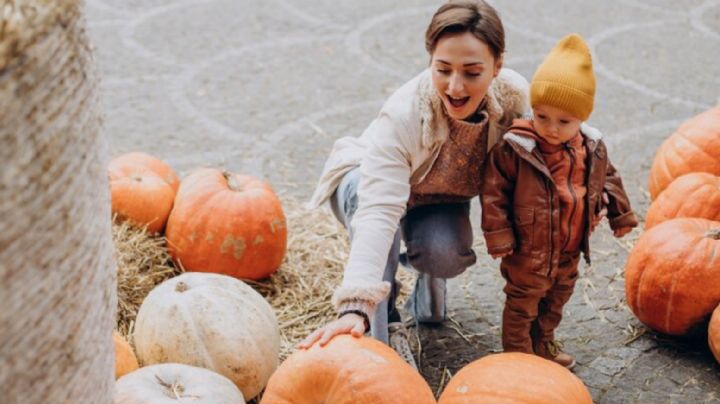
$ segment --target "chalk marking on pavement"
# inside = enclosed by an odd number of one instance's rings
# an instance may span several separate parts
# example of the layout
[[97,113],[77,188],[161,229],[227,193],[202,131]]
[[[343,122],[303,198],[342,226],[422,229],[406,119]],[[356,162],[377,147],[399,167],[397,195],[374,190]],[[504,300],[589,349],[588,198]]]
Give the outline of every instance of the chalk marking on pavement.
[[555,44],[559,38],[537,31],[525,28],[519,25],[517,25],[509,21],[509,18],[506,18],[503,22],[503,26],[508,30],[529,38],[534,39],[550,44]]
[[513,65],[522,65],[531,63],[535,62],[539,62],[543,60],[545,56],[544,54],[533,54],[529,55],[526,55],[509,58],[504,58],[503,66],[509,67]]
[[87,0],[87,4],[102,10],[108,11],[114,13],[120,14],[124,17],[130,16],[130,12],[128,10],[119,8],[108,4],[103,1],[99,0]]
[[692,9],[690,12],[691,22],[692,27],[697,30],[716,40],[720,40],[720,34],[718,31],[714,31],[703,22],[702,18],[704,14],[707,10],[720,5],[720,0],[710,0],[705,2],[701,5]]
[[135,31],[139,25],[156,16],[180,9],[211,2],[213,0],[189,0],[151,9],[148,11],[132,19],[120,33],[123,45],[132,50],[138,55],[145,58],[166,66],[181,68],[185,65],[178,61],[173,57],[169,55],[165,55],[161,56],[154,52],[148,49],[137,41],[134,37]]
[[688,118],[659,121],[653,123],[627,129],[619,132],[611,133],[603,139],[607,146],[614,146],[620,143],[627,142],[628,139],[649,132],[660,130],[664,130],[677,127],[691,116],[686,117]]
[[371,55],[362,48],[361,41],[361,37],[369,30],[378,25],[398,18],[423,14],[433,13],[437,9],[437,5],[432,6],[427,6],[396,10],[380,14],[367,19],[360,23],[359,26],[348,34],[345,40],[346,47],[349,52],[359,57],[366,65],[374,68],[395,78],[402,79],[407,79],[407,73],[403,72],[374,59]]
[[186,68],[184,72],[178,76],[174,85],[168,89],[171,103],[182,112],[197,120],[202,125],[212,131],[211,135],[216,135],[222,138],[227,137],[240,138],[252,144],[253,140],[251,135],[243,132],[213,117],[206,112],[197,108],[187,97],[186,88],[200,72],[228,58],[239,56],[246,53],[267,49],[306,44],[322,41],[327,41],[340,35],[330,36],[324,35],[305,37],[276,39],[261,43],[228,49],[200,62]]
[[682,12],[674,11],[648,4],[644,2],[636,0],[617,0],[621,3],[643,9],[660,13],[677,18],[678,16],[683,14]]
[[126,20],[118,18],[116,19],[111,19],[93,20],[88,18],[86,24],[87,28],[91,31],[96,28],[101,28],[115,25],[124,26],[127,22]]
[[290,13],[310,24],[316,26],[324,27],[328,28],[332,30],[341,31],[345,31],[350,27],[319,19],[314,16],[307,13],[291,4],[285,0],[270,0],[275,3]]
[[597,55],[597,48],[600,43],[617,35],[630,31],[650,28],[654,28],[659,26],[676,25],[683,23],[683,21],[669,20],[661,20],[648,23],[634,24],[612,27],[596,34],[587,40],[589,46],[594,56],[594,65],[596,72],[621,85],[630,88],[647,96],[669,102],[694,108],[708,109],[711,105],[686,99],[672,95],[663,93],[648,87],[638,82],[614,72],[605,66]]
[[248,165],[264,171],[262,159],[272,155],[273,149],[284,139],[293,135],[297,135],[299,131],[309,128],[315,132],[325,133],[315,122],[324,120],[330,117],[350,113],[355,110],[369,108],[375,108],[379,111],[386,98],[368,101],[364,101],[327,108],[304,116],[283,125],[274,131],[264,136],[260,137],[252,147],[252,151],[250,155],[255,156],[248,161]]

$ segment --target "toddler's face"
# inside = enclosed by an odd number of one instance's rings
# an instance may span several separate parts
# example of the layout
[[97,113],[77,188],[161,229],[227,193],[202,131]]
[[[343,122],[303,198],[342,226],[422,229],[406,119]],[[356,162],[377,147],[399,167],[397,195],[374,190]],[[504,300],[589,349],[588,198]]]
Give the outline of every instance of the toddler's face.
[[445,106],[449,116],[457,120],[466,119],[475,113],[486,94],[493,79],[498,73],[503,62],[494,58],[487,44],[468,32],[460,34],[447,34],[439,40],[431,58],[432,81]]
[[566,142],[575,136],[579,131],[582,121],[571,114],[561,109],[547,105],[537,105],[532,108],[534,117],[533,122],[533,126],[540,136],[547,142],[551,144],[556,145]]

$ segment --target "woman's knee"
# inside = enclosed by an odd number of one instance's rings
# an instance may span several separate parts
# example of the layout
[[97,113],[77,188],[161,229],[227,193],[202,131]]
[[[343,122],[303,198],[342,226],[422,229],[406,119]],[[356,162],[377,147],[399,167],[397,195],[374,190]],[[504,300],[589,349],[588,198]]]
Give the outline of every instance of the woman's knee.
[[357,209],[358,198],[357,195],[357,190],[360,178],[358,169],[357,168],[346,173],[333,194],[330,199],[331,208],[336,217],[346,228],[350,229],[350,223]]
[[403,231],[408,251],[408,261],[417,270],[435,277],[444,278],[450,278],[458,275],[476,262],[476,255],[472,248],[472,230],[469,218],[469,202],[458,204],[434,205],[418,207],[408,212],[403,222]]
[[413,245],[408,242],[408,260],[412,267],[419,271],[438,278],[451,278],[463,273],[465,269],[473,265],[477,259],[475,253],[470,246],[448,245],[444,243],[434,242]]

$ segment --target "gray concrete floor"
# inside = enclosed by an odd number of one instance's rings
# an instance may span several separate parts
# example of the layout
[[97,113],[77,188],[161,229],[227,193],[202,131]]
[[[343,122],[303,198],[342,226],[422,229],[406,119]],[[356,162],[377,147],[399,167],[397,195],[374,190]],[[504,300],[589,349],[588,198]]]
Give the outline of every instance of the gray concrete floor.
[[[113,155],[132,150],[143,150],[163,158],[183,174],[202,164],[216,165],[268,179],[280,194],[308,198],[333,141],[340,136],[360,134],[392,91],[427,66],[428,57],[423,48],[424,30],[439,2],[427,0],[191,0],[87,0],[88,23],[101,73],[106,130]],[[643,215],[648,206],[647,175],[656,147],[684,120],[716,104],[720,97],[720,0],[521,0],[494,0],[507,29],[506,65],[529,77],[555,41],[568,32],[582,33],[592,48],[597,79],[596,109],[589,123],[603,130],[613,161],[622,174],[636,210]],[[640,233],[636,231],[626,240],[615,241],[605,226],[593,236],[594,265],[584,269],[558,334],[580,363],[576,372],[589,386],[597,402],[720,402],[720,369],[701,340],[669,340],[649,331],[633,340],[643,329],[624,304],[623,267],[630,241]],[[497,264],[482,254],[478,264],[450,283],[450,313],[456,325],[419,330],[423,345],[422,372],[436,389],[446,369],[452,373],[473,359],[500,349],[499,329],[503,298]],[[451,326],[463,331],[465,340]]]

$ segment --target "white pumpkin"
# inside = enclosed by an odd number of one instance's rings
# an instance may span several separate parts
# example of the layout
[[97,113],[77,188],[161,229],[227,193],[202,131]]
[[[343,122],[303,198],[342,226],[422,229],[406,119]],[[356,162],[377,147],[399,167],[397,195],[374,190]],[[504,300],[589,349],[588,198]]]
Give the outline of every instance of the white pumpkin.
[[245,400],[239,389],[227,378],[207,369],[181,364],[167,363],[143,367],[122,377],[116,382],[114,404],[176,404],[180,402],[191,402],[195,404],[244,404]]
[[134,338],[138,359],[145,365],[160,363],[180,363],[207,368],[223,375],[232,380],[248,399],[256,396],[262,389],[278,365],[280,346],[279,328],[272,308],[259,293],[238,279],[223,275],[208,273],[186,273],[167,280],[153,289],[143,302],[138,313],[135,325]]

